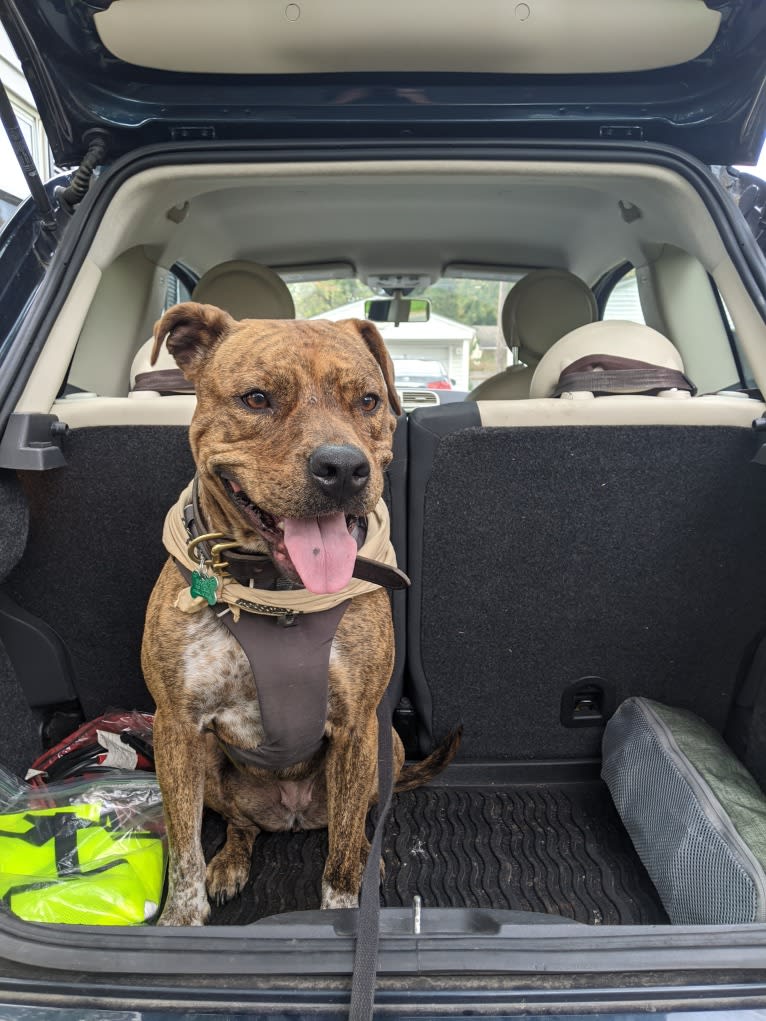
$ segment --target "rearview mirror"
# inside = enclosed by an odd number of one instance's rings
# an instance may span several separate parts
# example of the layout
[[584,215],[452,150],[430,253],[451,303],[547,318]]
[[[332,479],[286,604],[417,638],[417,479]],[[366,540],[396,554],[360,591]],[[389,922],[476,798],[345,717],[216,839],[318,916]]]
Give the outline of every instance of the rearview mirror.
[[396,296],[392,298],[376,298],[365,300],[365,317],[375,322],[390,322],[396,325],[403,323],[424,323],[430,320],[430,300],[423,298],[405,298]]

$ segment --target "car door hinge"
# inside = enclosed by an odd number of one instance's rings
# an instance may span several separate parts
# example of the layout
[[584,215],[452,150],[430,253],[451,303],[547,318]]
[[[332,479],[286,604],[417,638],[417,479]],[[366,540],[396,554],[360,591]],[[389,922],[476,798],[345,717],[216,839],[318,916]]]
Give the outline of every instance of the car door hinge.
[[216,132],[213,126],[179,126],[171,129],[171,140],[176,141],[205,140],[214,140],[216,137]]
[[638,125],[601,125],[599,131],[599,137],[612,140],[644,140],[644,128]]

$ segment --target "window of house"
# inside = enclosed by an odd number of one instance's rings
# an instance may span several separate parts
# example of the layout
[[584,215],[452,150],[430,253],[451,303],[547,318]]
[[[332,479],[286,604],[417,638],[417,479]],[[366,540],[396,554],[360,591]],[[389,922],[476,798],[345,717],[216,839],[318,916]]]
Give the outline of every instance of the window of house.
[[610,293],[605,306],[603,316],[603,320],[626,320],[646,325],[640,300],[635,269],[631,268],[616,284]]
[[[29,189],[27,181],[21,169],[5,132],[0,132],[0,199],[2,203],[0,210],[1,225],[9,219],[16,207],[29,196]],[[22,135],[43,181],[48,180],[51,174],[50,150],[47,143],[39,116],[32,110],[14,99],[11,104]]]
[[166,311],[174,305],[191,300],[192,291],[196,282],[196,276],[186,267],[180,263],[175,263],[167,273],[164,302],[162,312]]

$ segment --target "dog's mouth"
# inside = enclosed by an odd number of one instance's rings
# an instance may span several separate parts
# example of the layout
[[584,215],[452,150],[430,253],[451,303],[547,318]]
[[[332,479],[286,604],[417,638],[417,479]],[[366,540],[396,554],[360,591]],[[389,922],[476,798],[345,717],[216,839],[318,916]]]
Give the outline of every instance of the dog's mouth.
[[312,593],[319,594],[333,593],[345,588],[351,579],[357,552],[357,542],[351,533],[358,519],[341,511],[317,517],[299,518],[286,517],[278,519],[252,501],[240,484],[228,474],[219,471],[219,477],[227,494],[247,522],[268,544],[273,561],[287,579],[301,584]]

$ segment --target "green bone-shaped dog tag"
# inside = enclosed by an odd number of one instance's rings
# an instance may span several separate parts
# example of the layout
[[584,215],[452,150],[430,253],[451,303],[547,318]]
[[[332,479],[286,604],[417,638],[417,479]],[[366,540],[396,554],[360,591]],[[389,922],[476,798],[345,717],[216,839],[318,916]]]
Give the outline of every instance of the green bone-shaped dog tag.
[[216,593],[218,585],[218,579],[214,576],[204,577],[198,571],[193,571],[190,589],[190,593],[192,597],[201,597],[205,599],[210,606],[214,606],[217,601]]

